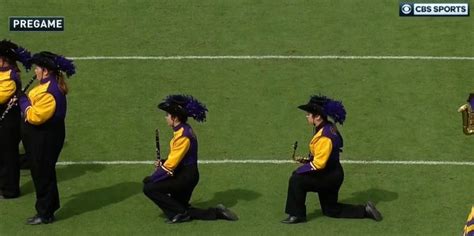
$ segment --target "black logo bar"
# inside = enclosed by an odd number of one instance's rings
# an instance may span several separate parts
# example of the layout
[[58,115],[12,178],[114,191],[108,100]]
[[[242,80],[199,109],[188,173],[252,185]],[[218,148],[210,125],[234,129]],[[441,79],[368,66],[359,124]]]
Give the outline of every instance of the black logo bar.
[[19,17],[13,16],[9,18],[9,23],[10,31],[64,31],[64,17]]

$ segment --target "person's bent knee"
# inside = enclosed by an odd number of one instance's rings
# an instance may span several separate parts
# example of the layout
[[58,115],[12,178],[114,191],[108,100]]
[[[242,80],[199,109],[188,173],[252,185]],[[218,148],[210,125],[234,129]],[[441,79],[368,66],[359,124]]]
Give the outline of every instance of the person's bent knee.
[[289,180],[289,183],[292,184],[300,183],[302,178],[302,176],[298,174],[297,175],[296,173],[292,175]]
[[148,196],[149,196],[149,195],[151,192],[151,183],[146,183],[145,185],[144,183],[143,189],[143,193]]
[[161,187],[163,186],[158,183],[151,182],[144,184],[143,189],[143,193],[148,196],[150,194],[156,194],[160,193],[162,194],[166,194],[168,193],[165,188]]

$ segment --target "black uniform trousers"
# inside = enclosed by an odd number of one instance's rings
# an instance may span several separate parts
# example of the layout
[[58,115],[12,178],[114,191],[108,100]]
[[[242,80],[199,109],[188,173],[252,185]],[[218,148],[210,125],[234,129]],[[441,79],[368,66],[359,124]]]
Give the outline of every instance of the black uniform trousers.
[[54,212],[60,207],[59,193],[58,190],[55,166],[64,143],[65,135],[65,128],[64,121],[53,122],[37,126],[26,123],[24,123],[23,136],[23,141],[25,148],[26,154],[31,160],[31,175],[33,180],[36,193],[36,202],[35,206],[38,216],[46,218],[54,216]]
[[156,182],[151,182],[145,183],[143,190],[144,194],[156,204],[164,213],[168,219],[171,219],[178,214],[188,213],[192,219],[209,220],[217,220],[217,209],[215,208],[202,209],[191,207],[189,203],[193,191],[199,181],[199,172],[196,164],[193,165],[181,166],[175,173],[175,175],[164,180]]
[[317,192],[319,196],[319,199],[323,214],[330,217],[341,218],[365,218],[365,205],[354,205],[338,203],[338,194],[344,178],[344,173],[341,165],[338,162],[333,168],[301,174],[293,173],[289,181],[288,191],[285,212],[291,216],[306,217],[306,206],[305,204],[307,192]]
[[[21,117],[20,116],[20,110],[18,106],[14,106],[8,113],[0,124],[0,190],[5,198],[14,198],[20,196],[20,190],[19,186],[20,176],[19,151]],[[6,105],[0,105],[0,114],[2,114],[6,108]]]

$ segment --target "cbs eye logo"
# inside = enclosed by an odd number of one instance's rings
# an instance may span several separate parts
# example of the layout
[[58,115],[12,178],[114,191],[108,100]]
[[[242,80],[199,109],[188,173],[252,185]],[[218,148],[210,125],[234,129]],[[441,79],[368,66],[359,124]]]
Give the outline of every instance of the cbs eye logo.
[[412,9],[411,5],[407,4],[405,4],[401,6],[401,9],[402,13],[406,14],[410,14],[412,10]]
[[414,14],[413,13],[413,5],[409,3],[401,3],[400,6],[400,16],[405,16]]

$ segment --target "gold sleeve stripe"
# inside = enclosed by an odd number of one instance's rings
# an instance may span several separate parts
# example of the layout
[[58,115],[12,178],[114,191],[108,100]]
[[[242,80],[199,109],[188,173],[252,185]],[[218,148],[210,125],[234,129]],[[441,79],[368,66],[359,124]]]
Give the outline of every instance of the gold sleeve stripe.
[[312,147],[313,149],[312,151],[314,155],[312,165],[313,166],[317,169],[323,169],[326,165],[331,153],[332,149],[332,143],[331,139],[327,137],[321,136],[317,141]]
[[6,104],[9,100],[14,94],[16,90],[16,85],[14,81],[12,80],[9,80],[5,81],[0,81],[0,104]]
[[56,102],[54,98],[51,94],[45,92],[37,95],[30,99],[32,105],[26,109],[26,113],[25,118],[30,124],[36,125],[40,125],[44,123],[50,119],[53,115],[56,108]]
[[172,171],[177,167],[186,154],[189,149],[191,144],[190,139],[184,136],[180,136],[175,139],[172,144],[170,152],[168,156],[168,158],[163,165],[168,169]]

